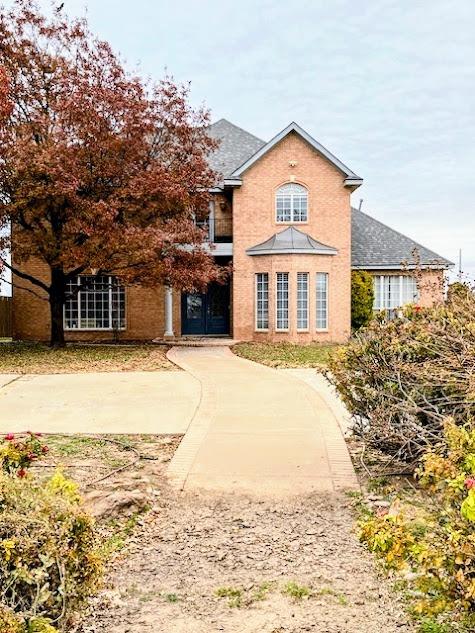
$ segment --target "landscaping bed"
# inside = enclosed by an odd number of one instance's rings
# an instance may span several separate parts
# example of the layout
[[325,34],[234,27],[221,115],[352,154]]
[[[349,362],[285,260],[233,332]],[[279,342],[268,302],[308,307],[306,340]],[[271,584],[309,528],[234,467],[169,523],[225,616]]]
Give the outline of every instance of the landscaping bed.
[[308,368],[325,366],[331,355],[341,346],[334,344],[314,343],[304,344],[280,343],[256,343],[239,343],[233,346],[232,351],[237,355],[252,361],[272,367],[281,368]]
[[0,509],[0,583],[7,587],[0,602],[0,629],[15,633],[55,633],[59,631],[75,631],[80,624],[85,604],[102,586],[103,570],[114,568],[127,545],[134,541],[134,532],[150,511],[154,509],[164,490],[164,472],[181,439],[179,435],[148,436],[44,435],[28,433],[24,434],[7,434],[0,445],[0,489],[2,501]]
[[167,347],[141,344],[129,345],[105,344],[92,344],[88,345],[70,344],[65,348],[53,349],[42,343],[0,342],[0,373],[33,374],[138,371],[149,371],[178,370],[178,368],[166,358]]

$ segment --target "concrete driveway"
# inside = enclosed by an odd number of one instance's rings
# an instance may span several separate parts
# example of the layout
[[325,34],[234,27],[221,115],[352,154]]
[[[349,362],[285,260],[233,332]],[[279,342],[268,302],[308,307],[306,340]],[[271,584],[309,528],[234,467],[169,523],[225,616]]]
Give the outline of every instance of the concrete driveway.
[[28,430],[47,433],[158,434],[180,434],[185,433],[199,403],[201,390],[199,382],[190,374],[183,372],[156,371],[152,372],[123,372],[43,375],[22,375],[0,374],[0,433],[17,432]]

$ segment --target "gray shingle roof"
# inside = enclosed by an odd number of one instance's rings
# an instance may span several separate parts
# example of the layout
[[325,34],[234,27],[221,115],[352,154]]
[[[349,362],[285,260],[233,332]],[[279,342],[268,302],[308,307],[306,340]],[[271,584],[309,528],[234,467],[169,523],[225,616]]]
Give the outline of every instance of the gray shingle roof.
[[338,251],[334,248],[326,245],[319,242],[307,234],[299,230],[292,226],[280,232],[275,234],[267,240],[246,250],[247,254],[252,256],[261,255],[290,254],[331,255],[336,255]]
[[232,172],[240,166],[262,147],[267,143],[242,129],[234,125],[225,119],[220,119],[208,127],[208,135],[211,137],[220,141],[219,147],[209,156],[208,161],[212,169],[219,173],[224,177],[228,177]]
[[405,267],[415,266],[414,251],[416,248],[421,265],[427,267],[450,267],[453,263],[414,241],[408,237],[382,223],[359,210],[352,208],[352,268],[394,269]]

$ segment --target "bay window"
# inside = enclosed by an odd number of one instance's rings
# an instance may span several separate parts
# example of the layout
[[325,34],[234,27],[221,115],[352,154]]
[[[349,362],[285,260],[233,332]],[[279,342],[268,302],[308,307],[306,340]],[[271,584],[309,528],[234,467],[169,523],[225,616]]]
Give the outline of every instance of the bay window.
[[316,330],[328,330],[328,273],[317,273],[316,278]]
[[268,273],[257,273],[255,277],[256,287],[256,330],[268,330],[269,326],[269,315],[268,311],[269,307],[269,292]]
[[287,331],[289,328],[289,273],[285,272],[278,272],[276,275],[276,331]]
[[297,330],[308,330],[309,295],[308,290],[308,273],[300,272],[297,275]]

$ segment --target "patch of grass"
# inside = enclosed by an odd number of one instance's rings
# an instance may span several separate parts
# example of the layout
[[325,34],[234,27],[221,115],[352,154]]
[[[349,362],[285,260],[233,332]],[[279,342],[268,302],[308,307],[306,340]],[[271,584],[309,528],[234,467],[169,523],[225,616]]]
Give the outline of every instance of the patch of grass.
[[138,512],[131,516],[124,522],[120,522],[115,519],[108,524],[111,531],[110,535],[104,539],[101,549],[101,553],[106,559],[111,557],[114,554],[121,551],[125,547],[128,536],[131,536],[137,524],[138,519],[142,513]]
[[47,442],[51,450],[53,450],[59,456],[72,457],[81,456],[85,456],[92,451],[102,448],[106,446],[106,442],[100,439],[87,436],[79,436],[75,435],[67,436],[52,435],[47,437]]
[[280,368],[321,367],[326,365],[331,354],[341,346],[334,344],[313,343],[305,344],[279,343],[237,343],[232,349],[235,354],[242,357],[268,366]]
[[268,596],[269,592],[272,590],[274,583],[269,581],[265,581],[258,586],[253,592],[251,596],[251,602],[257,602],[265,600]]
[[122,371],[143,371],[174,370],[179,369],[166,358],[167,347],[154,345],[81,345],[71,344],[62,349],[52,349],[46,345],[38,343],[26,343],[18,342],[0,343],[0,373],[35,374],[76,373]]
[[314,595],[323,596],[331,596],[335,598],[341,606],[347,606],[348,601],[345,595],[337,591],[330,587],[323,587],[316,591]]
[[438,622],[432,619],[424,619],[420,624],[419,629],[419,633],[451,633],[447,625]]
[[228,606],[231,608],[239,608],[242,603],[242,597],[243,593],[242,589],[234,587],[220,587],[215,590],[215,595],[219,598],[228,598]]
[[301,600],[310,597],[311,593],[311,589],[307,586],[303,585],[300,585],[294,581],[287,582],[282,591],[286,595],[296,600]]
[[168,594],[164,594],[164,598],[167,602],[171,603],[175,603],[178,602],[178,598],[177,594],[173,593],[166,593]]
[[369,492],[378,492],[386,488],[390,482],[388,477],[383,476],[379,476],[368,480],[366,486]]

